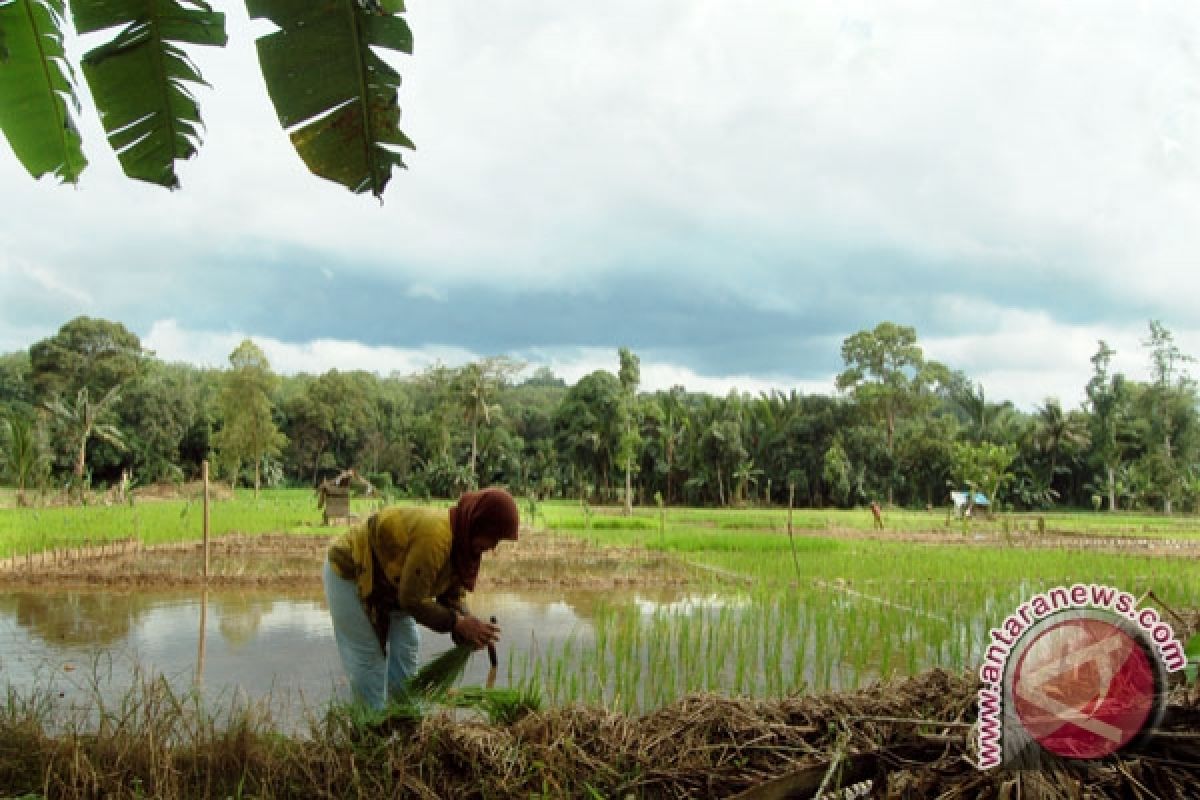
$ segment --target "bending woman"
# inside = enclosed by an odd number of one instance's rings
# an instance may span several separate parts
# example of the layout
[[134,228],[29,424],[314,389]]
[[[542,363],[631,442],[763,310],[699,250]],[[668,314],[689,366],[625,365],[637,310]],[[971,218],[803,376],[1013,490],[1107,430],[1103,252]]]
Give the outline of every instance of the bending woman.
[[389,695],[397,694],[416,669],[419,638],[416,623],[440,633],[450,633],[456,642],[479,649],[499,640],[500,628],[470,614],[464,603],[465,592],[474,590],[483,554],[494,549],[500,540],[518,540],[519,514],[513,498],[501,488],[464,493],[449,511],[393,507],[379,512],[332,542],[322,576],[339,654],[356,699],[373,709],[383,708]]

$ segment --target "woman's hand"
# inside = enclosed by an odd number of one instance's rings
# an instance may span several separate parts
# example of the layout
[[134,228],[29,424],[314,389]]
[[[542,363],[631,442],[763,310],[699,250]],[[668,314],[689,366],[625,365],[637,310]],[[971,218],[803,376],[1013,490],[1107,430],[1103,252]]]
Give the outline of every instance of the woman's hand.
[[500,637],[500,629],[498,625],[487,622],[477,617],[468,614],[458,615],[453,631],[456,640],[476,650],[497,643]]

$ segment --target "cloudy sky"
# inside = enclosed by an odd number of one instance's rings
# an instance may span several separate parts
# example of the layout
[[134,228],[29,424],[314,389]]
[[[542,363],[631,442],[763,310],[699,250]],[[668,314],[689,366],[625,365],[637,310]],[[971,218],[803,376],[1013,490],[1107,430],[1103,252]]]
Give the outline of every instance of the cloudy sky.
[[617,346],[629,346],[642,357],[643,388],[832,391],[843,338],[886,319],[914,326],[926,353],[982,383],[989,399],[1033,409],[1049,395],[1077,407],[1100,338],[1117,349],[1117,367],[1145,378],[1148,319],[1163,320],[1185,352],[1200,353],[1200,17],[1188,2],[873,2],[614,0],[601,6],[557,0],[409,0],[415,55],[399,58],[404,129],[417,145],[380,204],[309,175],[279,128],[258,71],[252,40],[268,28],[247,20],[241,3],[216,3],[228,16],[229,46],[191,51],[213,88],[197,91],[209,133],[199,156],[179,168],[183,189],[173,193],[123,178],[82,89],[88,169],[78,188],[33,181],[0,143],[0,352],[23,349],[81,313],[123,322],[164,360],[221,365],[243,336],[257,340],[279,372],[361,368],[387,373],[505,353],[575,380],[594,368],[617,369]]

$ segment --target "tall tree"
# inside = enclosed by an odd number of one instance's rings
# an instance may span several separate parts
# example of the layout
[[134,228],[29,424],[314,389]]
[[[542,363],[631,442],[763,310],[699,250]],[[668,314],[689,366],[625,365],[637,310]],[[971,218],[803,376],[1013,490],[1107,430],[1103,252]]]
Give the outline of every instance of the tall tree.
[[692,421],[687,405],[687,393],[682,385],[674,385],[662,398],[663,422],[662,430],[666,468],[666,501],[670,504],[675,496],[673,480]]
[[205,390],[198,371],[175,364],[170,365],[154,360],[145,365],[141,378],[122,391],[121,424],[133,462],[132,466],[138,479],[148,482],[180,480],[184,474],[181,463],[181,445],[199,418]]
[[1172,333],[1158,320],[1150,320],[1150,337],[1141,343],[1150,353],[1153,380],[1146,393],[1150,408],[1150,434],[1152,438],[1148,448],[1151,466],[1162,495],[1163,512],[1172,513],[1174,499],[1181,492],[1183,473],[1178,455],[1178,438],[1182,430],[1188,427],[1194,427],[1196,398],[1195,385],[1182,366],[1195,360],[1183,353],[1175,343]]
[[[850,390],[862,407],[882,421],[885,429],[887,452],[895,465],[895,438],[898,419],[916,411],[932,399],[926,393],[939,371],[945,371],[943,366],[926,362],[914,328],[886,321],[869,331],[860,331],[844,340],[840,353],[847,368],[836,377],[836,385],[839,390]],[[889,484],[889,504],[892,500],[893,487]]]
[[242,464],[249,462],[254,463],[254,488],[257,495],[261,484],[261,466],[264,458],[278,456],[288,439],[278,430],[273,414],[272,394],[278,383],[278,379],[271,370],[267,356],[251,340],[245,339],[229,356],[231,368],[226,374],[220,400],[223,422],[222,428],[214,435],[214,444],[222,460],[230,470],[231,482],[235,487]]
[[139,338],[119,323],[97,318],[77,317],[64,324],[55,335],[34,344],[30,349],[30,378],[39,401],[46,402],[55,396],[74,397],[81,388],[87,388],[93,397],[102,396],[115,386],[127,384],[138,375],[145,356]]
[[1103,340],[1099,340],[1097,351],[1091,359],[1093,374],[1086,387],[1086,393],[1090,407],[1092,426],[1091,437],[1094,457],[1103,471],[1109,511],[1117,512],[1117,473],[1124,456],[1126,434],[1129,422],[1130,390],[1122,373],[1110,373],[1112,358],[1116,352]]
[[1079,451],[1087,446],[1090,441],[1084,418],[1075,414],[1065,414],[1058,398],[1048,398],[1035,414],[1031,434],[1032,440],[1035,450],[1044,456],[1047,462],[1044,485],[1049,489],[1053,489],[1053,484],[1060,471],[1063,458]]
[[468,469],[473,482],[478,486],[477,469],[479,432],[481,424],[490,425],[493,416],[501,410],[498,400],[499,393],[522,367],[520,363],[505,357],[492,357],[467,364],[454,377],[453,384],[470,431],[470,450]]
[[554,415],[555,442],[557,451],[564,456],[576,475],[576,481],[581,484],[589,479],[607,491],[613,460],[613,453],[619,431],[619,409],[621,388],[617,377],[605,370],[597,370],[583,377],[567,391]]
[[619,416],[620,436],[617,448],[617,460],[623,466],[625,475],[624,512],[626,516],[632,516],[632,477],[641,444],[637,404],[637,391],[640,380],[640,359],[625,346],[618,349],[619,361],[619,369],[618,378],[621,389],[619,408]]

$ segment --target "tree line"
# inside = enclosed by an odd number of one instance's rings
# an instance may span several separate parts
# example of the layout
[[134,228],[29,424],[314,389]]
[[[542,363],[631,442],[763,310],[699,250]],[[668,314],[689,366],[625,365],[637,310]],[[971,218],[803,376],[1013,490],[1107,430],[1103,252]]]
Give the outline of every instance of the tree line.
[[1114,349],[1099,341],[1083,408],[1067,410],[1053,397],[1031,412],[988,400],[983,387],[961,372],[925,358],[914,329],[888,321],[845,338],[836,395],[779,392],[715,396],[678,386],[656,392],[640,391],[640,360],[629,348],[618,348],[619,372],[596,370],[571,386],[544,367],[527,376],[523,363],[492,356],[457,368],[439,365],[409,375],[333,370],[320,374],[276,375],[262,350],[248,339],[235,348],[224,370],[162,362],[120,323],[80,316],[26,350],[0,356],[0,468],[23,504],[50,493],[76,493],[130,480],[135,484],[191,481],[208,459],[217,475],[238,485],[309,486],[350,467],[384,491],[419,497],[448,497],[470,487],[501,484],[522,495],[633,504],[856,506],[876,500],[916,508],[945,506],[950,489],[977,488],[1002,508],[1041,509],[1056,507],[1195,511],[1200,504],[1200,440],[1196,388],[1186,369],[1191,357],[1181,352],[1167,327],[1153,320],[1143,344],[1151,379],[1138,382],[1113,369]]

